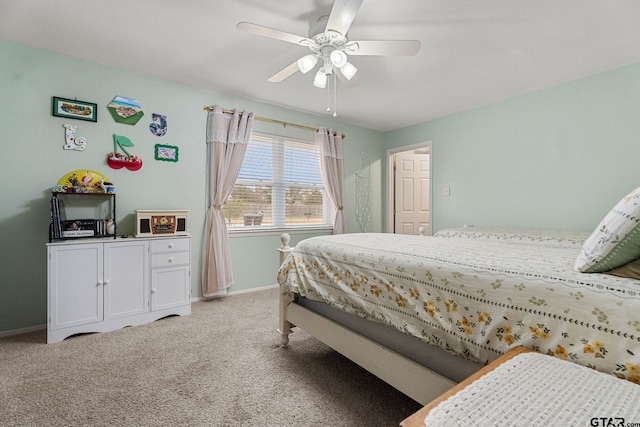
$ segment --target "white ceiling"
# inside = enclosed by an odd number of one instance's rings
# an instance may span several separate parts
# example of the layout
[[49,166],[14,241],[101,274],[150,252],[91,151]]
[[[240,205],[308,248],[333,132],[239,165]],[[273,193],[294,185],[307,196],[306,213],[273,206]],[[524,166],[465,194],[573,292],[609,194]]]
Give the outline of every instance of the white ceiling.
[[[364,0],[349,32],[350,40],[418,39],[423,47],[415,57],[351,57],[350,61],[357,67],[361,84],[351,89],[338,86],[338,119],[344,122],[382,131],[395,129],[462,111],[640,61],[640,0]],[[0,38],[38,47],[145,74],[322,116],[327,108],[327,91],[313,87],[313,73],[298,73],[280,83],[269,83],[266,79],[308,52],[303,47],[238,31],[235,24],[246,21],[305,36],[311,24],[331,10],[331,0],[0,0]]]

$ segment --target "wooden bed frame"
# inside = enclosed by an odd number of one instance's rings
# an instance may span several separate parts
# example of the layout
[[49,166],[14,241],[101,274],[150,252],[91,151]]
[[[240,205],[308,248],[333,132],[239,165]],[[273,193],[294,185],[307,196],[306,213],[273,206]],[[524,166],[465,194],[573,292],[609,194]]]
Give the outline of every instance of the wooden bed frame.
[[[293,299],[286,301],[280,298],[279,307],[279,323],[278,332],[281,337],[281,345],[287,347],[292,327],[298,327],[405,394],[423,405],[428,403],[456,385],[453,381],[333,321],[306,308],[294,303]],[[286,233],[281,236],[282,245],[279,249],[281,265],[293,248],[289,247],[290,236]]]

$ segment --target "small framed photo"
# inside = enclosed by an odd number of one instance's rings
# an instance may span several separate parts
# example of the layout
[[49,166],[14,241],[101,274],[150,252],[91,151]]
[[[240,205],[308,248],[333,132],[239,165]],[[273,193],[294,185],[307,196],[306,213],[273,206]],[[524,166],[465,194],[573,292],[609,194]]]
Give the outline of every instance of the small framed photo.
[[175,146],[156,144],[155,147],[155,160],[174,162],[178,162],[179,147]]
[[97,122],[97,104],[81,101],[57,97],[52,97],[52,115],[54,116],[89,121]]

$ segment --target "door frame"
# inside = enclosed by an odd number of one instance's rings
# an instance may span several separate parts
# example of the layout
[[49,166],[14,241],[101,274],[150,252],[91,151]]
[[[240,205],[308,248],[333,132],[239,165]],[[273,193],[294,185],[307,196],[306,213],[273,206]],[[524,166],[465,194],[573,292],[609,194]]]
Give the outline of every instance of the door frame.
[[386,203],[386,233],[393,233],[395,216],[394,215],[395,185],[394,187],[395,176],[393,164],[394,155],[400,152],[411,151],[418,149],[427,148],[429,153],[429,185],[430,189],[429,193],[430,225],[430,235],[433,229],[433,205],[432,203],[433,193],[432,189],[433,185],[433,170],[432,172],[433,154],[432,141],[428,141],[419,143],[403,146],[393,148],[386,151],[387,161],[387,180]]

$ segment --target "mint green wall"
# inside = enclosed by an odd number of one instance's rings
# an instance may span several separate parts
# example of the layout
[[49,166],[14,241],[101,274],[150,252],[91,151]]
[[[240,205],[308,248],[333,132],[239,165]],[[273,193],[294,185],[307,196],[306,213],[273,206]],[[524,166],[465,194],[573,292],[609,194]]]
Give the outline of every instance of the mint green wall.
[[[190,209],[192,242],[192,296],[201,295],[200,284],[202,233],[204,225],[206,148],[204,142],[206,115],[201,108],[205,105],[219,104],[226,108],[248,109],[259,115],[312,126],[330,126],[346,134],[344,149],[347,226],[351,232],[359,229],[354,215],[355,173],[361,166],[360,152],[367,152],[374,164],[373,172],[375,205],[371,228],[374,232],[382,230],[382,214],[378,205],[381,199],[381,133],[344,124],[329,117],[309,115],[198,88],[149,77],[6,41],[0,39],[0,137],[2,141],[0,176],[0,233],[2,253],[0,257],[0,333],[44,325],[46,320],[46,250],[49,216],[48,201],[51,187],[67,172],[78,169],[91,169],[103,173],[117,186],[118,234],[132,233],[134,229],[134,210],[139,209]],[[278,234],[268,236],[232,238],[231,247],[236,283],[230,288],[231,292],[275,284],[276,248],[280,246]],[[52,117],[50,112],[52,95],[98,103],[98,123]],[[112,133],[128,136],[136,144],[130,151],[143,159],[143,168],[137,172],[110,169],[105,162],[106,154],[113,149]],[[114,123],[105,106],[117,95],[135,97],[141,104],[146,116],[135,126]],[[64,151],[64,122],[78,126],[77,135],[87,138],[87,149],[82,152]],[[253,129],[276,134],[313,139],[313,133],[256,121]],[[179,146],[179,163],[158,162],[153,159],[153,146],[158,143]],[[168,134],[160,138],[151,134],[148,127],[154,112],[168,115]]]
[[[640,184],[640,65],[632,65],[505,101],[384,134],[383,143],[386,149],[432,140],[433,166],[433,230],[470,224],[478,226],[507,226],[591,231],[615,203]],[[443,197],[444,187],[451,187],[451,196]]]
[[[328,117],[310,115],[186,85],[182,85],[0,40],[0,136],[2,143],[0,177],[0,333],[45,325],[46,317],[46,253],[49,189],[68,171],[85,168],[96,170],[108,176],[117,185],[119,234],[134,232],[134,209],[190,209],[193,244],[192,294],[200,295],[200,257],[205,207],[205,158],[204,131],[206,116],[201,106],[215,104],[254,111],[259,115],[312,126],[330,126],[345,133],[345,194],[348,231],[359,231],[354,214],[355,174],[361,166],[361,151],[371,158],[374,212],[369,231],[383,230],[386,183],[386,150],[432,140],[433,166],[433,230],[465,224],[591,230],[614,203],[640,183],[640,70],[640,65],[629,66],[495,104],[391,132],[383,133],[348,125]],[[279,235],[233,237],[230,244],[236,282],[229,290],[238,291],[275,284],[276,248],[280,246]],[[90,123],[51,116],[51,96],[59,96],[99,103],[99,122]],[[112,147],[112,133],[127,135],[136,145],[131,151],[142,157],[145,166],[138,172],[109,169],[104,159]],[[116,94],[138,98],[146,114],[137,126],[114,123],[105,106]],[[84,152],[63,151],[65,122],[78,125],[78,136],[87,137],[88,147]],[[153,145],[159,143],[180,146],[180,160],[177,164],[153,161]],[[254,130],[301,138],[312,138],[311,133],[257,121]],[[168,134],[160,139],[148,131],[152,112],[168,115]],[[292,244],[310,235],[292,235]],[[443,187],[451,187],[451,197],[443,197]]]

